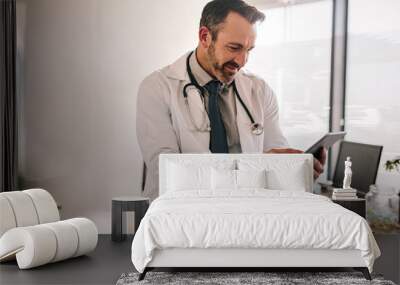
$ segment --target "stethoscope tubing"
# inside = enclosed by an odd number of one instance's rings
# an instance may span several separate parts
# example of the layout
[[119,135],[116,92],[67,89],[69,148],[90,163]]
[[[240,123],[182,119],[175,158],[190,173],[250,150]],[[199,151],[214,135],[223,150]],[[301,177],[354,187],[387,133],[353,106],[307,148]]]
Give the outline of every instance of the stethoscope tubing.
[[[190,82],[185,85],[183,89],[183,95],[185,99],[185,103],[189,109],[190,111],[188,100],[188,96],[187,89],[191,86],[193,86],[200,91],[200,94],[204,105],[204,99],[206,91],[204,87],[199,85],[192,72],[189,62],[191,56],[194,52],[193,50],[188,56],[186,60],[186,64],[187,72],[189,76]],[[252,127],[256,126],[260,124],[255,123],[254,119],[246,105],[242,99],[237,89],[235,81],[233,81],[232,84],[234,93],[237,98],[244,109],[251,122]],[[192,122],[193,123],[194,123],[192,118],[191,118]],[[207,115],[208,115],[207,109],[206,111]],[[191,113],[190,116],[191,117]]]
[[239,93],[236,86],[235,81],[233,81],[233,89],[234,93],[238,99],[248,116],[252,124],[255,124],[255,122],[252,115],[251,114],[245,103],[243,101],[240,95],[239,94]]

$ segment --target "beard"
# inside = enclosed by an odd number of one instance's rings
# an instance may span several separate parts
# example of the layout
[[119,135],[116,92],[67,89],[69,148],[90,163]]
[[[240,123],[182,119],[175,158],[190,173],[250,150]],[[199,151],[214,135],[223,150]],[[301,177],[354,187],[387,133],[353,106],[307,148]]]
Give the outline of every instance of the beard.
[[228,61],[222,64],[218,63],[217,59],[215,55],[215,45],[213,41],[210,46],[207,52],[208,56],[208,59],[211,65],[214,69],[215,70],[217,79],[218,79],[224,83],[230,83],[233,81],[234,77],[237,72],[234,72],[226,70],[226,67],[229,66],[232,68],[236,68],[239,70],[240,67],[236,62],[232,61]]

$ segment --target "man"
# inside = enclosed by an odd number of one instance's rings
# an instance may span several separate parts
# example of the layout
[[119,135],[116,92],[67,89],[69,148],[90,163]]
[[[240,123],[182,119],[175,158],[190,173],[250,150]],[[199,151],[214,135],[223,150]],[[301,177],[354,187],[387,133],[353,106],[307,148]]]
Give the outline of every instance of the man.
[[[137,115],[137,136],[147,169],[146,183],[144,194],[152,199],[158,197],[158,157],[160,153],[263,153],[302,153],[301,151],[288,148],[288,144],[279,127],[278,107],[276,98],[269,86],[261,79],[252,74],[242,70],[248,59],[250,51],[254,48],[256,37],[256,24],[264,20],[264,14],[241,0],[215,0],[208,3],[203,10],[198,34],[199,42],[195,51],[186,54],[174,63],[149,75],[140,85],[138,96]],[[319,161],[314,161],[314,178],[322,173],[326,155],[324,150]]]

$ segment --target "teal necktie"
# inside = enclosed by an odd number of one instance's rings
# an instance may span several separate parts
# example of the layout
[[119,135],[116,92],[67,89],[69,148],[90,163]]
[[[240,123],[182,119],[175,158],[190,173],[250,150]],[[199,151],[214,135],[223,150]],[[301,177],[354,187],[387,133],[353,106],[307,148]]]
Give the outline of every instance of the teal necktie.
[[211,130],[210,137],[210,145],[209,147],[212,153],[228,153],[228,148],[226,132],[225,127],[223,123],[221,113],[219,109],[219,103],[218,105],[219,98],[219,94],[222,84],[216,80],[212,80],[204,86],[207,90],[209,94],[208,109]]

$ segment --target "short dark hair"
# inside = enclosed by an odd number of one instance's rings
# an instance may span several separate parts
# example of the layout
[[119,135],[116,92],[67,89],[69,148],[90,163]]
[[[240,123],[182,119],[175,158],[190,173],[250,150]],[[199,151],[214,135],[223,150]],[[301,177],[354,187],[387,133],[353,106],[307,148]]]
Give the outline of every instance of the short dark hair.
[[242,16],[252,24],[256,23],[258,21],[262,22],[265,18],[265,15],[255,7],[249,5],[241,0],[214,0],[208,3],[207,3],[202,12],[200,23],[200,27],[205,26],[211,31],[212,39],[216,40],[219,29],[219,25],[224,22],[227,16],[231,12],[236,12]]

